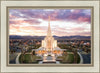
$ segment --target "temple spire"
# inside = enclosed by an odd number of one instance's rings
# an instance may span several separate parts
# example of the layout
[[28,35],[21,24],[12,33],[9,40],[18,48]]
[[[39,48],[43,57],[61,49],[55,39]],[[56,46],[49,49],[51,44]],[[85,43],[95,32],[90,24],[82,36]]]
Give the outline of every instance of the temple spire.
[[50,17],[49,15],[48,26],[47,36],[51,36],[51,32],[50,23]]

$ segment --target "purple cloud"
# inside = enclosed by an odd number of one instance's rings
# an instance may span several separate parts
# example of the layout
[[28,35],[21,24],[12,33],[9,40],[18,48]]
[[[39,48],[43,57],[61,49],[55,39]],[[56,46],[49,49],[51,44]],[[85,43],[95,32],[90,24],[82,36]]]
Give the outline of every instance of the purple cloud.
[[[57,35],[90,35],[90,31],[87,31],[91,29],[87,28],[83,28],[83,26],[90,27],[90,25],[86,25],[91,23],[91,10],[89,9],[10,9],[9,12],[9,18],[10,30],[12,30],[11,33],[14,30],[16,30],[16,33],[20,32],[20,31],[24,33],[23,29],[24,30],[26,30],[26,31],[30,30],[34,31],[39,30],[38,32],[40,32],[40,33],[45,31],[46,34],[47,27],[48,29],[47,24],[49,23],[45,24],[45,21],[48,21],[48,16],[52,17],[49,19],[52,21],[58,21],[53,23],[55,23],[55,26],[51,27],[51,29],[52,29],[54,33],[52,34]],[[64,26],[60,26],[60,22],[62,25]],[[40,24],[41,26],[36,26],[38,25]],[[14,25],[19,25],[17,26],[12,26]],[[22,23],[26,23],[27,24],[22,24]],[[54,30],[54,28],[56,29],[58,30]],[[82,24],[82,26],[80,26],[81,24]],[[68,24],[66,23],[69,22]],[[83,24],[82,23],[84,23],[84,26]],[[67,24],[68,26],[65,25]],[[37,25],[35,26],[33,25]],[[22,26],[19,26],[20,25]],[[73,27],[70,27],[71,26]]]
[[[57,20],[64,21],[70,21],[81,22],[79,23],[83,22],[87,22],[90,23],[91,21],[90,22],[91,18],[91,15],[86,15],[92,12],[90,11],[89,13],[89,9],[75,9],[77,10],[74,9],[72,13],[71,9],[56,9],[52,11],[47,11],[44,9],[36,9],[38,10],[34,9],[14,9],[16,10],[12,9],[14,10],[10,10],[11,15],[12,15],[18,18],[18,17],[21,18],[27,18],[25,19],[34,18],[39,18],[47,21],[48,20],[48,16],[51,16],[51,20],[53,21]],[[88,12],[84,12],[87,10],[88,10]]]

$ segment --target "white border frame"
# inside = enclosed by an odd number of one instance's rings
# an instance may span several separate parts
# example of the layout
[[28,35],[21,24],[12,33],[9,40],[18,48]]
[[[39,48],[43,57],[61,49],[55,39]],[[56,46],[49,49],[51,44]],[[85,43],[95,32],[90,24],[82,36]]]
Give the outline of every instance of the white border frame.
[[[99,72],[99,2],[97,1],[18,1],[20,2],[16,1],[1,1],[1,72]],[[6,39],[7,34],[6,33],[7,31],[6,26],[7,28],[6,23],[6,7],[9,6],[93,6],[94,8],[94,66],[92,67],[7,67],[6,64],[6,50],[7,50],[6,45],[7,41],[6,43],[7,37]]]

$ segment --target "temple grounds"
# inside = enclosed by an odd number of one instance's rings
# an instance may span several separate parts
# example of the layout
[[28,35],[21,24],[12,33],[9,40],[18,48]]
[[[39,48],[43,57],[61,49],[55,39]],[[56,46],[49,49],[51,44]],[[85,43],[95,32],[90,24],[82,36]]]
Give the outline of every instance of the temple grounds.
[[[57,62],[59,62],[59,64],[67,64],[80,63],[80,56],[77,54],[75,57],[73,52],[64,52],[62,56],[55,56]],[[31,63],[38,64],[40,62],[42,62],[43,65],[43,60],[44,56],[39,57],[41,56],[32,55],[31,53],[26,53],[28,54],[21,54],[19,58],[19,63],[24,64],[31,64],[29,63],[33,64]],[[46,57],[48,61],[52,60],[52,56],[49,55],[47,56]],[[53,63],[53,62],[54,61],[50,62]],[[56,63],[56,62],[55,61],[55,63]]]

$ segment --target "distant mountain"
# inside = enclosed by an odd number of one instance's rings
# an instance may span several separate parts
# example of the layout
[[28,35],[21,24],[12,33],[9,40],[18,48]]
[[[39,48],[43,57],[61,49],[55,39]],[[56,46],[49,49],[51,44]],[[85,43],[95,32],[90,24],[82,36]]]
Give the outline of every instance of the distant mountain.
[[[68,40],[72,39],[70,40],[79,39],[90,39],[92,37],[90,36],[83,36],[78,35],[74,36],[52,36],[56,39],[70,39]],[[39,39],[40,40],[44,39],[45,36],[24,36],[14,35],[10,35],[9,38],[12,39]]]
[[14,35],[10,35],[9,38],[12,39],[42,39],[46,36],[24,36]]

